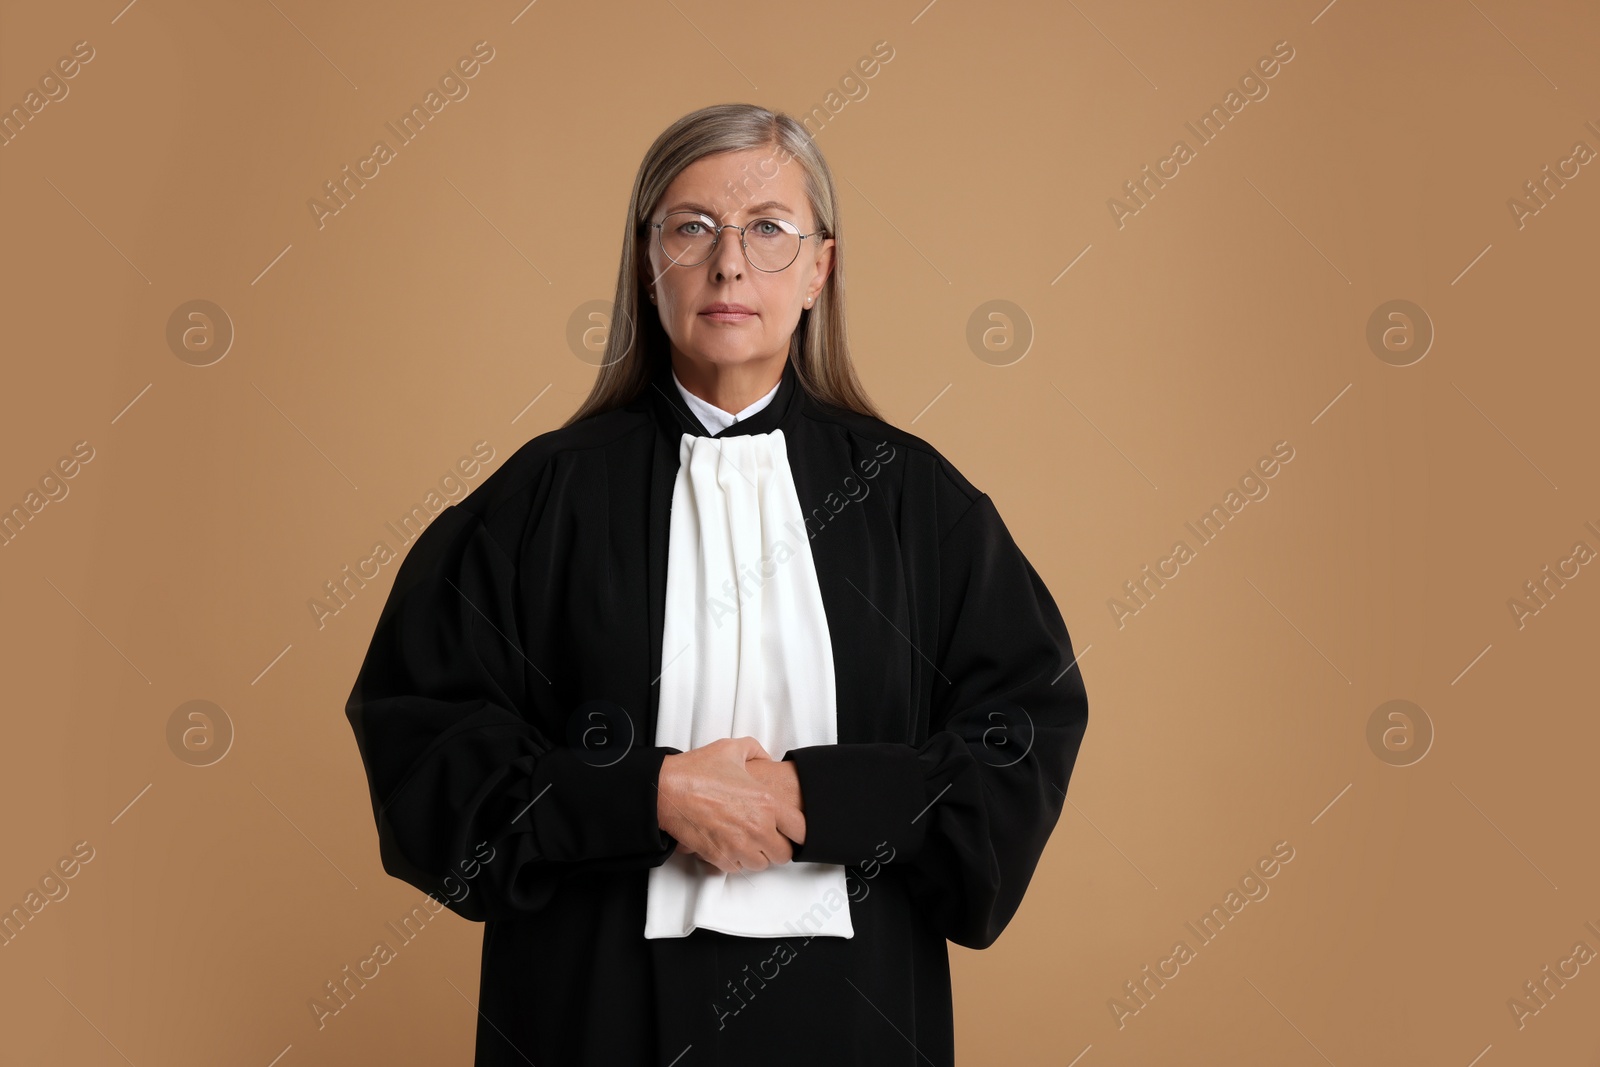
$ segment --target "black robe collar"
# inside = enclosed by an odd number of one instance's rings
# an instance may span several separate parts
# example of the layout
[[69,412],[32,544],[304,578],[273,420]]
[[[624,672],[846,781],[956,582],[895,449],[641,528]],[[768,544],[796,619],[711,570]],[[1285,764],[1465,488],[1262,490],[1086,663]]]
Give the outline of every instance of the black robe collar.
[[792,359],[786,358],[777,391],[769,403],[751,416],[734,422],[719,432],[713,432],[702,424],[685,402],[673,380],[670,359],[664,355],[653,372],[646,399],[659,425],[676,441],[681,433],[717,438],[765,433],[785,426],[802,405],[798,395],[801,391]]

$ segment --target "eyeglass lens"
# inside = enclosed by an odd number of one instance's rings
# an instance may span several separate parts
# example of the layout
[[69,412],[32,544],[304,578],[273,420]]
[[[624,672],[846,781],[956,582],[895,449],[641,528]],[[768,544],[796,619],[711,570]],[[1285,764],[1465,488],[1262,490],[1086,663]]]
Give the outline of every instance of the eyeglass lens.
[[[783,220],[768,218],[754,219],[745,226],[744,243],[752,266],[765,271],[783,270],[797,257],[802,241],[798,229]],[[697,265],[709,257],[716,239],[714,225],[707,217],[695,212],[675,212],[664,218],[660,231],[664,251],[677,264],[685,266]],[[737,239],[736,231],[730,238]]]

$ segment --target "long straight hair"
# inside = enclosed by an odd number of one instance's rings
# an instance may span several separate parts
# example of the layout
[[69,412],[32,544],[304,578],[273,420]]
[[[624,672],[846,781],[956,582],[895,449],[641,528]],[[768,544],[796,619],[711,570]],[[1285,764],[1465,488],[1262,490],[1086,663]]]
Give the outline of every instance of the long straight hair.
[[[791,116],[749,104],[728,103],[709,106],[681,117],[659,135],[641,162],[630,196],[612,314],[601,365],[589,395],[564,426],[627,404],[647,388],[656,367],[670,359],[670,343],[655,306],[642,301],[643,282],[650,274],[648,222],[676,175],[700,158],[722,152],[770,148],[774,155],[760,165],[798,163],[804,171],[807,196],[818,226],[835,239],[831,268],[813,308],[803,309],[789,345],[798,385],[819,401],[876,418],[882,418],[858,379],[849,352],[844,303],[844,243],[833,176],[809,133]],[[746,178],[757,186],[772,173]],[[742,200],[747,191],[742,187],[729,192]]]

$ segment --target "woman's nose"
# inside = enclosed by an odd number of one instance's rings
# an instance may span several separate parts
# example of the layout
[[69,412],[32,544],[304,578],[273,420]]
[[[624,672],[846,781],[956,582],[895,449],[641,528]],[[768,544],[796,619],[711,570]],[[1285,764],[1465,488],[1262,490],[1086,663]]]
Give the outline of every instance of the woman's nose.
[[720,277],[737,277],[743,272],[745,265],[745,255],[742,245],[742,231],[730,224],[720,228],[717,245],[711,258],[712,264]]

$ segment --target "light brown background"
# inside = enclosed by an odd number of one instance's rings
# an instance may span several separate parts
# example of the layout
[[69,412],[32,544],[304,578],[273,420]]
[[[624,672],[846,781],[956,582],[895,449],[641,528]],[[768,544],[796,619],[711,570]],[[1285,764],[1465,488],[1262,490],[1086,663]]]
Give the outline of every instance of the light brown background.
[[[1581,539],[1600,550],[1593,319],[1600,166],[1590,164],[1519,230],[1506,201],[1581,140],[1600,150],[1600,15],[1581,2],[1026,4],[533,4],[134,3],[7,4],[0,16],[0,105],[10,108],[80,39],[96,56],[0,157],[0,318],[5,355],[0,504],[18,503],[79,439],[96,455],[0,555],[6,712],[0,904],[15,905],[81,839],[96,855],[0,955],[0,1027],[8,1063],[169,1065],[470,1061],[481,928],[444,914],[320,1031],[308,1004],[421,896],[381,871],[365,782],[342,706],[395,567],[318,630],[306,604],[481,439],[502,459],[573,410],[594,374],[566,341],[573,309],[612,296],[626,196],[643,150],[679,114],[728,99],[807,113],[841,185],[853,345],[865,383],[893,422],[930,440],[991,496],[1056,596],[1082,657],[1092,714],[1068,803],[1021,912],[990,951],[952,950],[961,1063],[1577,1064],[1600,1058],[1600,962],[1590,964],[1519,1030],[1506,1003],[1600,924],[1593,660],[1600,582],[1591,564],[1519,630],[1506,602]],[[348,207],[319,230],[306,203],[482,39],[496,56]],[[1105,605],[1280,439],[1296,458],[1123,629]],[[1296,56],[1197,158],[1119,230],[1106,203],[1282,39]],[[1107,1005],[1280,840],[1296,855],[1214,942],[1120,1029]],[[1437,337],[1420,363],[1394,368],[1366,346],[1368,315],[1397,297],[1425,308]],[[237,337],[219,363],[191,367],[167,346],[168,318],[194,298],[225,308]],[[222,761],[195,768],[168,748],[167,720],[194,698],[219,704],[237,733]],[[1398,697],[1420,705],[1436,734],[1419,763],[1391,767],[1366,742],[1373,709]],[[1034,339],[1020,362],[996,368],[968,348],[968,318],[995,298],[1021,307]],[[839,81],[882,39],[895,53],[843,108]]]

